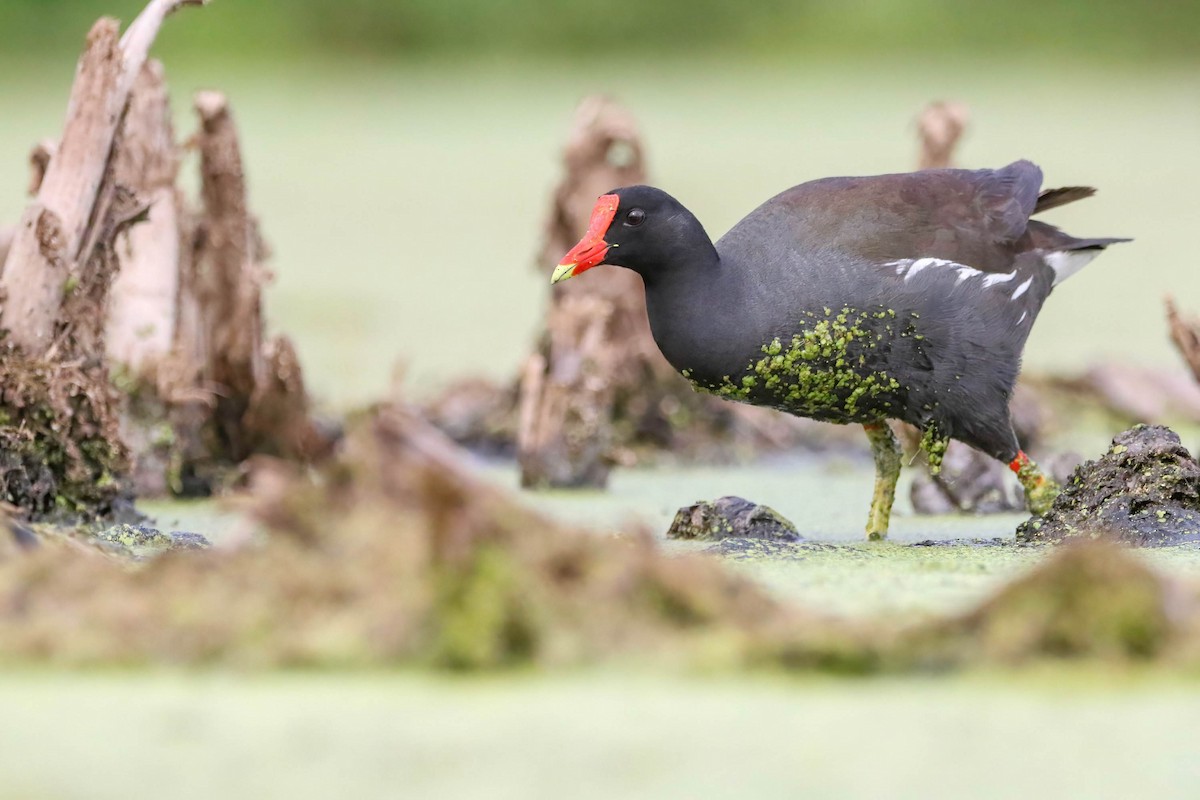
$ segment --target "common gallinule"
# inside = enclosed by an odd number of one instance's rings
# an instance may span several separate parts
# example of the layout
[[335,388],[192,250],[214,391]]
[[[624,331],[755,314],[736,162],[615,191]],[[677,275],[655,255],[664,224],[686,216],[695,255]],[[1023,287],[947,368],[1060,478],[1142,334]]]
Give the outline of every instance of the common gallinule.
[[643,277],[650,326],[662,354],[697,388],[723,397],[830,422],[863,424],[870,440],[876,467],[875,489],[867,525],[869,539],[885,537],[901,463],[899,447],[886,419],[904,420],[923,431],[922,444],[935,471],[951,437],[1009,464],[1024,488],[1031,511],[1047,509],[1059,488],[1023,453],[1012,430],[1008,406],[1026,338],[1046,298],[1057,284],[1077,271],[1117,238],[1076,239],[1030,215],[1094,194],[1088,186],[1040,191],[1042,170],[1026,160],[995,170],[933,170],[883,176],[828,178],[798,185],[763,203],[714,245],[698,220],[670,194],[649,186],[622,187],[597,199],[586,234],[553,271],[555,284],[606,262],[631,269]]

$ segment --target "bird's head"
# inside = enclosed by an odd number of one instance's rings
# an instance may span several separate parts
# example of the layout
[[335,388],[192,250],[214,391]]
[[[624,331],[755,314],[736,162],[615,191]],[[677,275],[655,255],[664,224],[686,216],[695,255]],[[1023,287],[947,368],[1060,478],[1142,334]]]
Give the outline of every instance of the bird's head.
[[617,189],[598,198],[592,212],[588,228],[582,239],[565,255],[553,272],[551,283],[558,283],[599,265],[611,264],[629,268],[648,280],[687,256],[701,241],[711,249],[711,244],[695,217],[674,198],[662,190],[649,186],[637,185]]

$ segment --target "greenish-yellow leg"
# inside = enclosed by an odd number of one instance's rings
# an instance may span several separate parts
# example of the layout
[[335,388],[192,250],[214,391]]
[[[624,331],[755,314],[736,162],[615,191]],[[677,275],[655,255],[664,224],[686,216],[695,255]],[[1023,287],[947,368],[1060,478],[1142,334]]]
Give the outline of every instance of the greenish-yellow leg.
[[866,531],[869,540],[876,541],[886,539],[902,459],[899,444],[889,425],[885,422],[863,424],[870,442],[876,469],[875,486]]
[[1026,494],[1028,508],[1032,514],[1043,514],[1049,510],[1060,491],[1059,485],[1042,471],[1023,451],[1019,451],[1017,457],[1010,462],[1009,467],[1017,476]]

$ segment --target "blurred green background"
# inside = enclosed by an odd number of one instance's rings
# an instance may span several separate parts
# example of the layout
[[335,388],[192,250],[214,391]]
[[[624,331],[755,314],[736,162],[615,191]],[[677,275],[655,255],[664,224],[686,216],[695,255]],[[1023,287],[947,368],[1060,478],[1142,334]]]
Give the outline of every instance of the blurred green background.
[[[1194,232],[1200,219],[1200,61],[1200,3],[1171,0],[1150,4],[1112,0],[982,3],[929,0],[603,3],[536,0],[341,0],[215,0],[205,9],[186,9],[167,22],[154,52],[167,64],[181,135],[191,130],[190,94],[212,86],[228,92],[243,133],[254,207],[274,248],[275,285],[268,298],[271,328],[294,336],[315,393],[335,408],[364,403],[387,390],[395,364],[403,364],[409,391],[420,395],[459,375],[513,376],[539,324],[548,266],[533,263],[572,110],[584,95],[602,90],[627,103],[642,125],[653,180],[690,206],[715,239],[758,203],[788,186],[820,176],[905,171],[916,164],[915,115],[929,100],[954,99],[970,106],[973,121],[958,154],[962,166],[997,166],[1025,156],[1042,165],[1048,185],[1089,184],[1101,188],[1097,198],[1052,212],[1046,218],[1080,236],[1121,235],[1138,239],[1111,251],[1050,299],[1026,351],[1029,367],[1074,372],[1104,357],[1178,366],[1163,330],[1161,295],[1175,291],[1184,307],[1200,310]],[[5,43],[0,52],[0,224],[15,221],[23,205],[30,145],[59,131],[76,56],[88,27],[101,13],[132,20],[143,0],[4,0],[0,7]]]
[[[195,52],[261,55],[284,51],[395,55],[399,53],[469,54],[496,53],[558,57],[584,53],[686,53],[701,48],[735,54],[744,50],[795,51],[846,56],[909,55],[916,49],[1023,57],[1042,50],[1102,59],[1195,56],[1195,29],[1200,26],[1200,5],[1190,0],[1049,0],[1017,0],[971,3],[958,0],[764,0],[737,4],[722,0],[647,0],[621,3],[608,0],[247,0],[219,0],[224,9],[171,35],[172,45]],[[140,0],[6,0],[0,10],[0,25],[11,33],[6,48],[36,51],[74,42],[74,31],[87,24],[100,9],[127,18],[141,6]]]

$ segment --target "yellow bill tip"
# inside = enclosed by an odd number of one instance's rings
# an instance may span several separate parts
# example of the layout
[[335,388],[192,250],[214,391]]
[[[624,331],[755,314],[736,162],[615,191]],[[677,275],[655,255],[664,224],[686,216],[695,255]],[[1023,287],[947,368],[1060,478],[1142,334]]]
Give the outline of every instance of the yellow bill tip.
[[559,264],[555,269],[550,280],[552,285],[567,279],[573,276],[575,268],[577,264],[573,262]]

